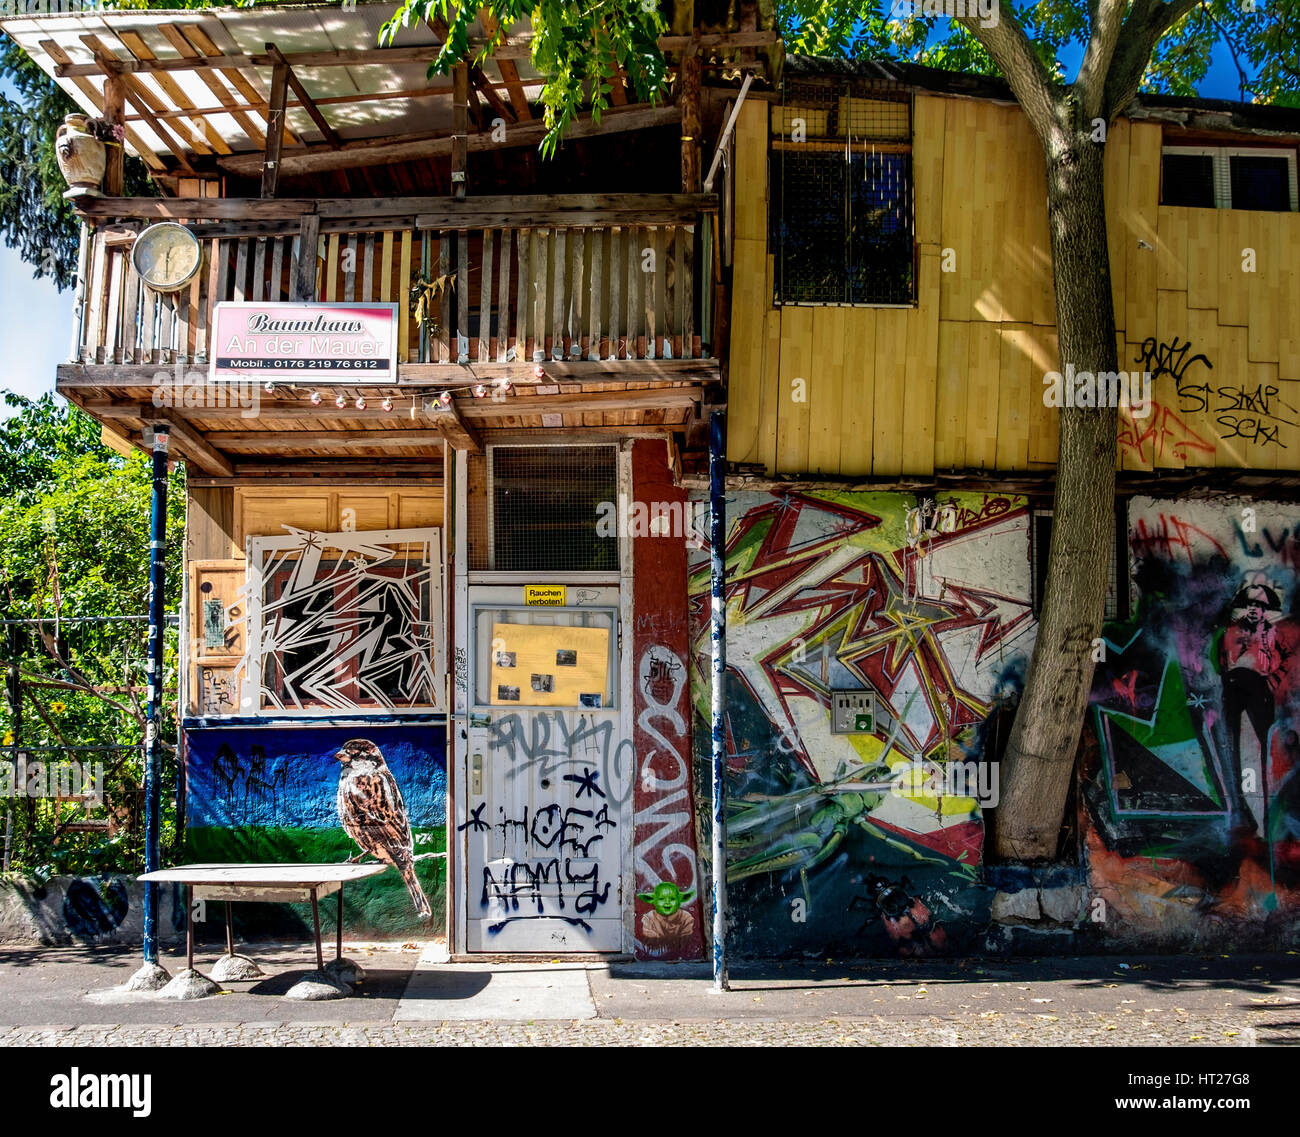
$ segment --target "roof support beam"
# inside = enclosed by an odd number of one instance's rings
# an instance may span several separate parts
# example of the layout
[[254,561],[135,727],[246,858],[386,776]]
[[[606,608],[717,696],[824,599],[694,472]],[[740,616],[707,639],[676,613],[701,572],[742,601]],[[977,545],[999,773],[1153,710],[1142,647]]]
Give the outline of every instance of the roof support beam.
[[274,61],[275,67],[285,67],[289,87],[293,90],[298,99],[324,137],[328,145],[335,150],[341,147],[341,139],[327,121],[295,74],[291,65],[275,44],[265,44],[268,56]]
[[436,403],[431,416],[432,420],[449,445],[455,449],[478,453],[482,452],[482,443],[477,431],[466,423],[454,403],[445,407]]
[[268,127],[262,172],[261,195],[263,199],[273,198],[277,195],[280,164],[284,134],[285,109],[290,71],[286,63],[275,64],[273,71],[269,106],[267,115]]
[[[157,119],[152,110],[130,76],[122,75],[124,95],[125,100],[133,106],[177,159],[181,170],[189,175],[195,173],[188,159],[185,147],[161,121]],[[108,77],[116,77],[118,73],[113,68],[114,57],[104,52],[101,46],[95,46],[96,65],[100,72]]]
[[[451,136],[424,140],[400,140],[383,143],[346,144],[337,151],[316,147],[283,155],[281,173],[289,176],[450,155],[455,141]],[[565,138],[595,137],[619,132],[677,124],[681,118],[678,106],[637,106],[605,112],[598,125],[589,115],[576,119],[566,133]],[[518,124],[507,132],[504,139],[494,139],[490,130],[468,135],[467,148],[469,152],[536,146],[548,132],[543,122],[534,120]],[[261,156],[256,154],[217,158],[218,165],[237,176],[254,177],[260,172]]]

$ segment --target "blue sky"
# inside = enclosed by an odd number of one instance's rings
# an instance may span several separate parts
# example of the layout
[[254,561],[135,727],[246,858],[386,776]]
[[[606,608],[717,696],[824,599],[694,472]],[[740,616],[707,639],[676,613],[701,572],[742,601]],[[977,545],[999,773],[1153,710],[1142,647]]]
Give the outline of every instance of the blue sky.
[[[29,396],[37,396],[54,388],[55,368],[68,357],[72,332],[72,295],[70,291],[59,293],[48,280],[33,280],[31,267],[23,263],[14,250],[0,245],[0,342],[6,346],[0,361],[0,388],[8,388]],[[1214,64],[1200,92],[1205,97],[1232,99],[1238,98],[1237,75],[1226,48],[1221,45],[1214,56]],[[1064,60],[1070,72],[1077,67],[1078,55]],[[0,83],[0,91],[13,98],[14,91],[7,83]],[[7,412],[0,406],[0,417]]]

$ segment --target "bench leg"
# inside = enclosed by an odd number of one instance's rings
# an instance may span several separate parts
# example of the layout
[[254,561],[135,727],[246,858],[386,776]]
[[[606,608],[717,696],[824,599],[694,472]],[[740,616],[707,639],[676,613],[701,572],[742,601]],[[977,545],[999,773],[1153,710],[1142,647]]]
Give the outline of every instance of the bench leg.
[[319,915],[317,889],[311,888],[311,898],[313,913],[313,919],[318,970],[323,972],[324,968]]
[[232,909],[230,901],[226,901],[224,906],[225,910],[225,923],[227,956],[234,956],[233,930],[232,921]]
[[187,933],[186,946],[187,970],[192,970],[194,965],[193,959],[194,955],[194,910],[193,885],[186,885],[186,892],[187,905],[186,914],[186,923]]
[[342,960],[343,926],[343,886],[340,881],[337,897],[336,934],[336,960]]

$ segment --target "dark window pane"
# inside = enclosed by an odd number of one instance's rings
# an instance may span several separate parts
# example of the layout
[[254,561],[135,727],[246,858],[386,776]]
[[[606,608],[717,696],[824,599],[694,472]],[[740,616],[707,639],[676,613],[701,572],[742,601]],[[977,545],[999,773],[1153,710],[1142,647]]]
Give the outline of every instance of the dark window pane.
[[1231,178],[1232,208],[1248,210],[1290,211],[1289,179],[1289,166],[1285,157],[1233,155],[1229,157]]
[[913,263],[910,154],[858,154],[852,159],[849,188],[849,266],[852,301],[860,303],[909,303],[913,296]]
[[1214,208],[1216,204],[1213,181],[1213,158],[1209,155],[1167,154],[1163,154],[1163,181],[1162,204],[1170,206],[1184,206]]
[[811,152],[806,154],[788,150],[774,153],[771,159],[771,243],[777,253],[776,300],[788,303],[813,302],[843,303],[849,300],[849,272],[846,233],[846,160],[842,153]]
[[771,243],[777,254],[776,300],[785,303],[910,303],[913,299],[913,267],[911,161],[909,154],[832,153],[778,151],[771,157]]
[[609,521],[617,504],[616,448],[608,446],[580,447],[496,447],[492,449],[494,569],[501,571],[618,571],[617,523],[600,525],[602,519]]

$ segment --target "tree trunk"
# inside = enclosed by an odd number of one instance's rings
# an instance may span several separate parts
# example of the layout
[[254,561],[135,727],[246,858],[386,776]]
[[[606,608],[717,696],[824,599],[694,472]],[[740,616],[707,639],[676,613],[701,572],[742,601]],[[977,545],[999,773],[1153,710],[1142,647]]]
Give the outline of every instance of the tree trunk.
[[[1060,408],[1060,446],[1046,589],[1031,663],[1000,771],[1002,792],[994,823],[994,852],[999,858],[1033,862],[1055,857],[1094,665],[1093,640],[1101,635],[1113,528],[1117,417],[1115,408]],[[1044,139],[1059,344],[1059,371],[1100,373],[1119,370],[1106,231],[1103,172],[1104,146],[1077,127],[1048,131]]]

